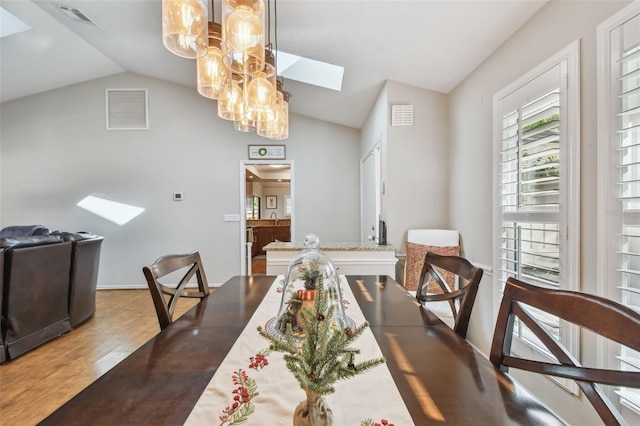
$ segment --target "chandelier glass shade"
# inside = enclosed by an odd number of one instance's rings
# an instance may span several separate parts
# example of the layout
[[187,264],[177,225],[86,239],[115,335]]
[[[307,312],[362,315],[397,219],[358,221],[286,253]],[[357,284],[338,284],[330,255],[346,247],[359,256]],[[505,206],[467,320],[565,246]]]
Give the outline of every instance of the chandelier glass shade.
[[230,83],[224,88],[218,101],[218,116],[226,120],[238,121],[242,120],[244,112],[243,93],[242,83],[230,77]]
[[234,121],[234,126],[235,130],[242,132],[255,132],[256,130],[256,122],[251,120],[249,120],[246,116],[241,119],[236,121]]
[[275,119],[276,95],[275,87],[273,83],[267,79],[265,73],[258,73],[254,76],[250,76],[245,95],[246,110],[245,113],[246,118],[259,123],[272,121]]
[[282,100],[278,109],[278,113],[276,117],[276,122],[272,126],[270,133],[266,136],[270,139],[277,140],[283,140],[289,138],[289,94],[282,92],[277,92],[282,94]]
[[251,75],[263,70],[265,62],[265,10],[263,0],[223,0],[222,10],[224,57],[225,64],[232,72]]
[[208,41],[207,36],[207,4],[206,0],[162,0],[162,12],[163,44],[170,51],[178,56],[189,59],[195,59],[199,57],[204,56],[207,52]]
[[[276,0],[268,0],[268,10],[263,0],[221,0],[222,24],[213,22],[214,0],[162,0],[163,43],[169,51],[183,58],[196,59],[197,79],[197,90],[202,96],[218,100],[218,117],[234,122],[234,129],[243,132],[257,132],[260,136],[280,140],[288,138],[288,94],[282,91],[282,81],[278,80],[271,40],[271,1],[275,4]],[[211,1],[211,22],[208,13],[207,1]],[[265,45],[265,27],[269,42]],[[275,36],[277,45],[277,30],[272,30]],[[278,14],[274,7],[274,17]]]
[[277,131],[271,136],[268,138],[275,140],[286,140],[289,136],[289,121],[288,98],[288,94],[285,94],[285,98],[282,103],[281,116],[281,120],[278,127]]
[[204,56],[197,59],[197,90],[203,96],[213,99],[218,99],[223,88],[229,77],[229,73],[223,62],[221,35],[221,25],[213,22],[209,22],[208,36],[209,40],[208,53]]
[[282,92],[278,91],[276,93],[276,101],[274,105],[274,110],[275,116],[273,120],[269,121],[259,122],[257,126],[257,133],[261,136],[271,138],[277,135],[280,124],[281,126],[283,110],[282,109],[282,105],[283,97]]

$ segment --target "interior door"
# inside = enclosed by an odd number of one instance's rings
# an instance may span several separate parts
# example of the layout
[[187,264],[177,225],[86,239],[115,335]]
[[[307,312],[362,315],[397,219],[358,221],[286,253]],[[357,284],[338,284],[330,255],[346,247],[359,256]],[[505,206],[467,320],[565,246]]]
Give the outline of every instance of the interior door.
[[380,217],[380,144],[378,143],[361,161],[361,242],[377,241],[378,237],[378,221]]

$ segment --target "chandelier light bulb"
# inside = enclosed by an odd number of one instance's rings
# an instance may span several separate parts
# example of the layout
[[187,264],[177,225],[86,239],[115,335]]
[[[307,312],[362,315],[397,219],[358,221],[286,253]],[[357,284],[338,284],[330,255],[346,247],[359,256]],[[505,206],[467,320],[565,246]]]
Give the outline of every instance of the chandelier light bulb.
[[251,120],[258,122],[272,121],[275,117],[275,112],[274,105],[276,101],[275,89],[272,83],[266,79],[266,73],[260,72],[255,75],[248,84],[247,91],[247,109],[246,116]]
[[265,55],[265,42],[264,7],[263,0],[226,0],[223,4],[223,43],[225,55],[225,65],[235,73],[252,75],[264,69]]
[[263,25],[248,6],[240,5],[231,15],[226,22],[226,35],[230,45],[233,50],[243,52],[253,47],[263,41],[264,33]]
[[[234,121],[234,126],[235,130],[242,132],[256,132],[256,124],[254,121],[250,120],[246,117],[246,104],[244,101],[239,103],[240,112],[241,118],[238,120]],[[246,96],[246,91],[242,94]]]
[[280,116],[281,122],[278,127],[279,128],[277,133],[268,137],[273,140],[284,140],[288,138],[289,134],[289,120],[288,103],[287,98],[288,100],[288,94],[283,100],[281,105],[281,109],[282,115]]
[[208,53],[204,56],[197,59],[197,88],[199,93],[203,96],[213,99],[218,99],[224,86],[228,81],[229,73],[223,62],[223,57],[221,49],[221,25],[209,21],[209,42]]
[[238,82],[232,80],[222,93],[218,101],[218,116],[227,120],[238,121],[243,118],[243,91]]
[[208,43],[207,34],[208,8],[205,0],[163,0],[162,5],[163,31],[163,43],[168,50],[181,57],[189,59],[194,59],[206,55]]
[[228,73],[222,59],[222,55],[220,49],[214,48],[209,48],[209,53],[204,57],[198,59],[197,75],[198,81],[198,92],[205,97],[213,99],[218,99],[222,88],[226,81],[227,75]]
[[276,95],[276,101],[274,105],[274,110],[275,116],[273,120],[265,122],[258,123],[257,133],[261,136],[271,138],[280,134],[282,130],[283,122],[283,110],[282,108],[283,96],[281,92],[277,90]]

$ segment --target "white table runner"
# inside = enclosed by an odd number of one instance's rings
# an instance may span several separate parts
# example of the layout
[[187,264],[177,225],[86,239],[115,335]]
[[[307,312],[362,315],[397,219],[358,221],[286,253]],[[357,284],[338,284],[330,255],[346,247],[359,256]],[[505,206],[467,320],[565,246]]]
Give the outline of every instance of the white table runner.
[[[234,396],[238,396],[236,416],[251,410],[249,405],[253,405],[253,412],[247,415],[243,425],[291,425],[294,409],[305,398],[305,394],[290,371],[286,367],[281,352],[273,352],[266,356],[269,364],[260,369],[250,368],[251,357],[268,348],[269,342],[258,334],[256,329],[260,325],[264,327],[268,320],[276,316],[281,300],[281,294],[284,278],[278,275],[264,299],[229,352],[198,401],[185,424],[190,425],[228,425],[239,424],[228,421],[224,424],[220,417],[226,409],[233,410]],[[333,413],[333,425],[338,426],[359,426],[364,419],[371,419],[379,424],[384,419],[397,426],[414,424],[386,364],[382,364],[367,372],[336,384],[336,392],[324,397]],[[352,345],[362,350],[355,360],[360,361],[383,356],[371,330],[367,329]],[[359,325],[364,322],[364,317],[344,276],[339,276],[343,297],[347,301],[345,313]],[[240,385],[234,384],[233,375],[242,369],[248,378],[255,381],[258,395],[252,398],[249,404],[240,404],[243,398],[242,392],[232,393]]]

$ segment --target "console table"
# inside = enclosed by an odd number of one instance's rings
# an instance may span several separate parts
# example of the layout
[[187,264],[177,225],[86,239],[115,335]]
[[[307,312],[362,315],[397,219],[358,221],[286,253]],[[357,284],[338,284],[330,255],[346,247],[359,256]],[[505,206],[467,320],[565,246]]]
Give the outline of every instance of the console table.
[[[395,277],[395,267],[397,260],[394,247],[390,245],[380,245],[373,243],[321,243],[320,248],[332,261],[340,274],[384,275]],[[266,274],[271,275],[285,274],[290,261],[304,248],[303,243],[287,242],[272,242],[264,247],[267,258]]]

